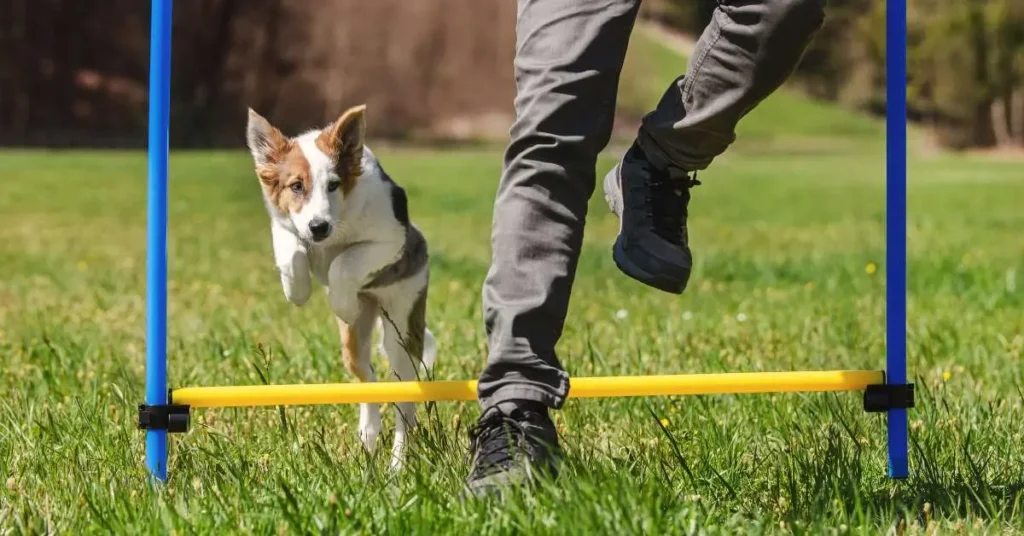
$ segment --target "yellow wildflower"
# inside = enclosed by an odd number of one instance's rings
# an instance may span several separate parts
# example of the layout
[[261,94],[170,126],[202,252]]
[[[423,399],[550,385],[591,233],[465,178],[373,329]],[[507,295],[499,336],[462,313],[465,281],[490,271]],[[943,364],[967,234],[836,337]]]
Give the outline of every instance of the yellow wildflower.
[[873,262],[869,262],[865,267],[865,272],[869,275],[874,275],[877,271],[877,265]]
[[669,423],[669,421],[667,418],[664,418],[660,419],[660,422],[663,427],[668,427]]
[[951,377],[951,372],[947,370],[942,373],[942,377],[944,381],[948,381]]

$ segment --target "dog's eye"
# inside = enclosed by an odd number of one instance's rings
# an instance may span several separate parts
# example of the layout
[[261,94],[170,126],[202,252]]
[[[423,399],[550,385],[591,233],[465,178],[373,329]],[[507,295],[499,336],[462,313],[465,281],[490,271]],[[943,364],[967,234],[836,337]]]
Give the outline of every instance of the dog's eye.
[[301,194],[303,191],[303,184],[300,182],[296,182],[291,184],[290,188],[294,193]]
[[327,186],[327,190],[330,192],[333,192],[338,189],[340,185],[340,181],[330,181]]

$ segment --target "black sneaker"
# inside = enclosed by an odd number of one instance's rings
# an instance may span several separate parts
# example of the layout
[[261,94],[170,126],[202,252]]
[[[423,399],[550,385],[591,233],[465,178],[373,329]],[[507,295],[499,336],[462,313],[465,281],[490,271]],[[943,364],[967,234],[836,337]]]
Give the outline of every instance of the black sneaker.
[[506,415],[494,407],[485,412],[470,432],[471,470],[467,480],[468,491],[478,497],[500,492],[503,487],[534,484],[538,477],[545,474],[552,478],[557,477],[557,463],[561,453],[555,428],[545,407],[538,404],[536,408],[532,404],[520,406]]
[[701,183],[685,173],[658,169],[653,166],[635,141],[622,159],[604,178],[605,198],[612,212],[620,218],[620,231],[613,249],[613,258],[619,269],[632,278],[647,285],[669,293],[681,294],[686,287],[691,273],[692,261],[686,225],[690,188]]

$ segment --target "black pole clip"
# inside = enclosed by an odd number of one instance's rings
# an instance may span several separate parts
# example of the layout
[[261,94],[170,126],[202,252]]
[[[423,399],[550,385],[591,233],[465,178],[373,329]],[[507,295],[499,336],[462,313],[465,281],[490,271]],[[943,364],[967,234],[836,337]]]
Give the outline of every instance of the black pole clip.
[[882,384],[868,385],[864,393],[864,411],[873,413],[884,412],[895,409],[906,409],[913,408],[915,403],[914,396],[914,383],[905,384]]
[[153,405],[139,404],[138,409],[138,428],[144,430],[165,430],[169,433],[184,433],[188,431],[190,422],[190,407],[186,405],[176,405],[172,404],[160,405]]

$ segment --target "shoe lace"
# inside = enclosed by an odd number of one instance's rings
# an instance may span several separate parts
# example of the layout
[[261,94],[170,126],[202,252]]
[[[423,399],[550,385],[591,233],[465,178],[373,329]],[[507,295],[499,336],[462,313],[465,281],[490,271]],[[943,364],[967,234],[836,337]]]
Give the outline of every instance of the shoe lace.
[[684,240],[684,222],[687,215],[688,205],[690,198],[689,189],[701,184],[694,171],[692,177],[688,173],[680,177],[674,176],[669,171],[655,169],[649,169],[650,179],[646,206],[655,233],[671,243],[682,245]]
[[475,452],[478,463],[478,469],[499,465],[511,461],[513,457],[513,447],[521,444],[527,434],[523,425],[517,420],[496,411],[483,417],[469,432],[471,452]]

